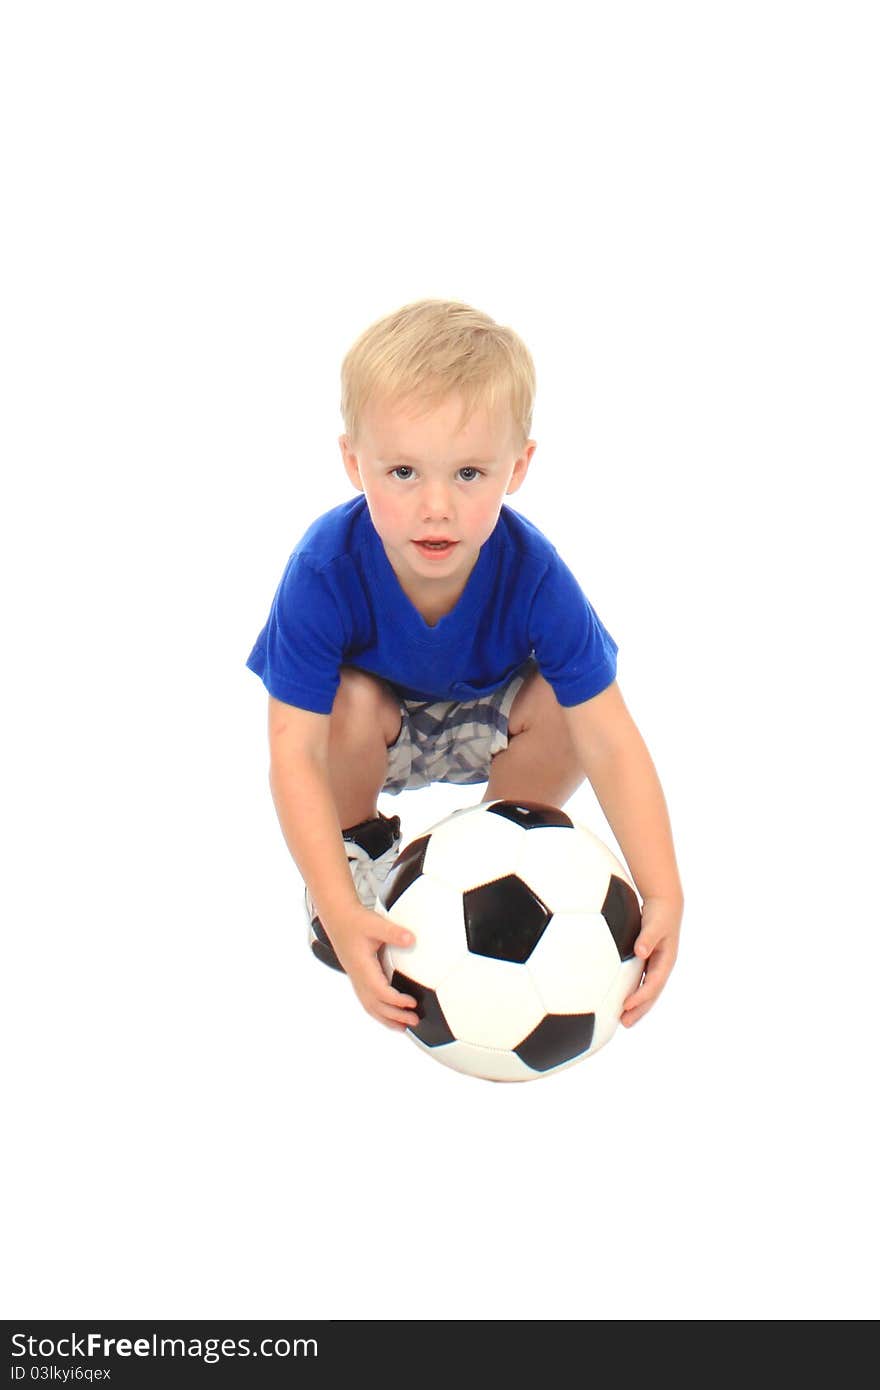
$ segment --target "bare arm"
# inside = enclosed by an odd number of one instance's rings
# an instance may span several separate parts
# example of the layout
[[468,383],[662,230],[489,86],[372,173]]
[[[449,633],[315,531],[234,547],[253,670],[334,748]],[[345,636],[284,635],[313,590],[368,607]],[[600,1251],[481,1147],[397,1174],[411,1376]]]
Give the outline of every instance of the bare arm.
[[643,898],[664,897],[683,898],[667,807],[660,781],[645,742],[624,703],[616,682],[585,703],[563,709],[581,762]]
[[282,703],[269,696],[270,788],[284,839],[302,875],[323,924],[331,934],[335,919],[359,903],[344,848],[342,832],[332,795],[328,772],[329,716],[299,709]]
[[583,767],[623,853],[635,883],[643,898],[642,925],[634,950],[646,961],[645,977],[638,989],[625,1001],[622,1022],[629,1027],[653,1005],[675,964],[684,902],[667,807],[659,778],[648,750],[623,701],[616,681],[604,691],[579,705],[564,708],[567,723]]
[[348,863],[329,778],[328,761],[330,716],[306,711],[269,698],[270,787],[284,838],[309,890],[322,923],[362,1005],[376,1019],[394,1030],[417,1026],[416,1000],[389,985],[377,955],[383,944],[410,945],[413,937],[403,927],[360,903]]

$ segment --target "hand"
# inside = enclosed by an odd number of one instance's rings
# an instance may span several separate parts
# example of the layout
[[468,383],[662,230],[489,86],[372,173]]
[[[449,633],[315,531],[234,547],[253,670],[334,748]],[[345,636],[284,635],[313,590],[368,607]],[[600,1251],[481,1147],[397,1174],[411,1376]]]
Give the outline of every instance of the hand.
[[420,1020],[416,1010],[417,1000],[393,988],[387,978],[378,958],[378,952],[384,944],[407,946],[413,944],[414,936],[403,927],[367,907],[354,906],[330,925],[324,924],[340,962],[346,972],[360,1002],[370,1015],[394,1031],[417,1027]]
[[627,1027],[632,1026],[652,1007],[665,984],[676,960],[683,907],[683,899],[650,897],[645,899],[642,908],[642,926],[634,948],[635,954],[646,962],[644,978],[639,986],[624,1002],[620,1022]]

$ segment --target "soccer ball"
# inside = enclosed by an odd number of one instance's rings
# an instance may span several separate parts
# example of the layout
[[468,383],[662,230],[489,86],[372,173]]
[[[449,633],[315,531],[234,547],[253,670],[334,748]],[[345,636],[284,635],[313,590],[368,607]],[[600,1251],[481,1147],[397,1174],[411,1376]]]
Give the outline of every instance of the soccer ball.
[[629,874],[603,842],[559,808],[538,803],[495,800],[457,810],[401,849],[380,891],[375,910],[414,932],[415,944],[407,948],[385,945],[379,957],[393,987],[416,998],[419,1025],[407,1032],[429,1056],[461,1072],[493,1081],[523,1081],[548,1076],[596,1053],[615,1033],[624,1000],[640,982],[644,963],[633,954],[641,923],[640,904]]

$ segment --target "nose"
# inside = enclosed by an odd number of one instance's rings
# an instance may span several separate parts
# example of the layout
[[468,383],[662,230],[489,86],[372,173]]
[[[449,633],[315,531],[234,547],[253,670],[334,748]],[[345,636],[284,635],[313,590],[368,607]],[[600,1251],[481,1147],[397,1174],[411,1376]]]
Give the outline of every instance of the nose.
[[451,505],[449,491],[447,485],[440,480],[428,480],[422,490],[421,505],[423,520],[449,520],[451,513]]

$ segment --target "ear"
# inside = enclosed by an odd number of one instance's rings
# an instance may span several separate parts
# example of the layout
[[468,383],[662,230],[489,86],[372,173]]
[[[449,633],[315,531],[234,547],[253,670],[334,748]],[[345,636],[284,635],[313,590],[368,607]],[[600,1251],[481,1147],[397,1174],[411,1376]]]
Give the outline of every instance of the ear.
[[536,440],[529,440],[524,447],[523,451],[516,460],[506,492],[509,495],[516,492],[525,480],[532,457],[537,446]]
[[348,435],[339,436],[339,443],[346,473],[353,486],[359,491],[364,492],[363,484],[361,479],[359,466],[356,454],[351,449]]

